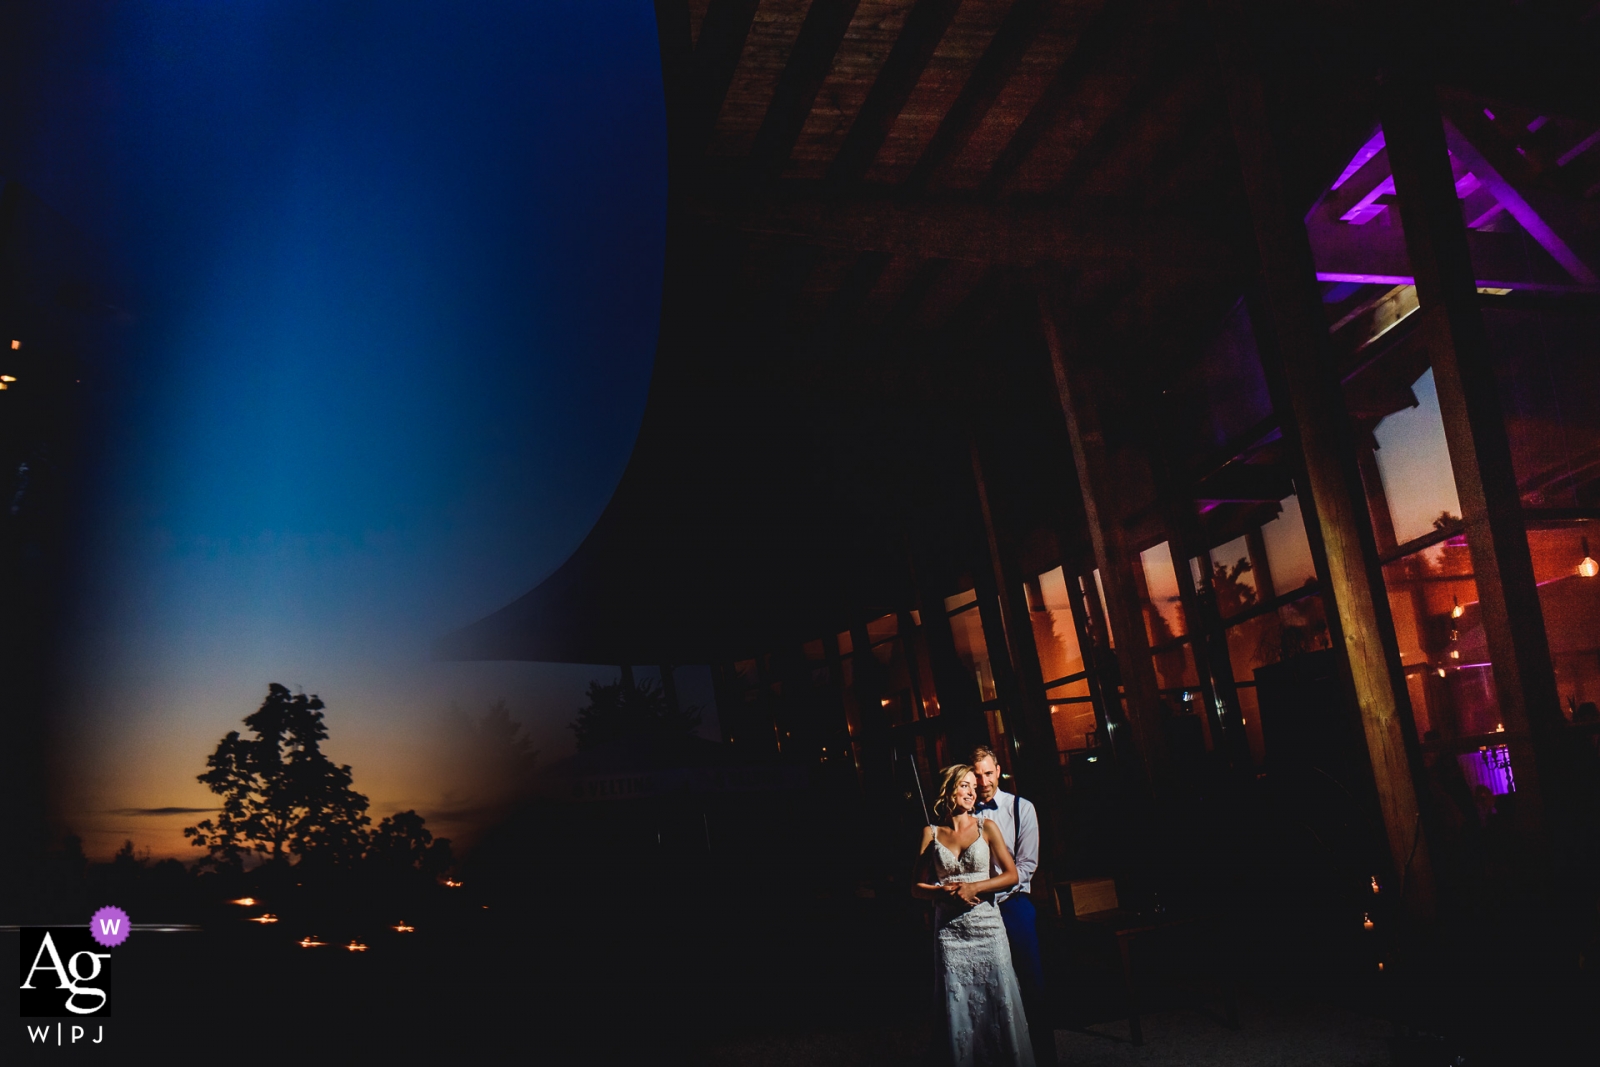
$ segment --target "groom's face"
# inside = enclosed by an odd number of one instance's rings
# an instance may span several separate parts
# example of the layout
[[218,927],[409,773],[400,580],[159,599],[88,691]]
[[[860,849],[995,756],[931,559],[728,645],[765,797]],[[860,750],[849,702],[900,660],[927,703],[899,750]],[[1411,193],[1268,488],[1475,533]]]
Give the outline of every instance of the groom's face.
[[986,802],[994,798],[999,784],[999,771],[996,763],[993,759],[986,757],[981,759],[974,765],[973,769],[976,780],[976,791],[979,802]]

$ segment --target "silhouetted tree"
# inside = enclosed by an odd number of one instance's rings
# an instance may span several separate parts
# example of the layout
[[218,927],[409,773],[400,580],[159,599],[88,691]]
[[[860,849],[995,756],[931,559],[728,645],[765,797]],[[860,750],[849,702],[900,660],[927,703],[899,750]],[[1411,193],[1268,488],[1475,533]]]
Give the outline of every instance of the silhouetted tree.
[[700,712],[696,707],[675,708],[660,687],[649,681],[634,686],[620,680],[610,685],[591,680],[588,690],[588,704],[579,710],[577,719],[570,725],[576,736],[578,750],[583,750],[617,740],[648,740],[686,737],[692,735],[700,724]]
[[291,855],[326,866],[348,866],[365,853],[368,798],[352,789],[351,767],[335,765],[319,748],[327,733],[322,712],[325,706],[316,695],[291,694],[287,688],[273,682],[261,707],[243,721],[254,736],[246,739],[237,731],[228,732],[207,761],[209,770],[197,778],[223,800],[221,814],[182,831],[209,854],[203,862],[218,868],[240,869],[245,855],[253,851],[275,862],[288,862]]
[[1255,603],[1256,591],[1253,586],[1242,581],[1242,576],[1254,570],[1248,558],[1241,558],[1230,568],[1227,564],[1213,562],[1212,585],[1219,613],[1225,618],[1242,609]]
[[492,822],[504,815],[530,788],[539,753],[503,700],[496,701],[482,718],[473,718],[455,708],[448,714],[442,754],[448,785],[444,804],[466,821]]
[[370,836],[367,858],[379,870],[386,873],[418,872],[430,878],[436,878],[447,870],[452,862],[451,843],[448,838],[435,838],[425,826],[425,819],[411,809],[383,819]]

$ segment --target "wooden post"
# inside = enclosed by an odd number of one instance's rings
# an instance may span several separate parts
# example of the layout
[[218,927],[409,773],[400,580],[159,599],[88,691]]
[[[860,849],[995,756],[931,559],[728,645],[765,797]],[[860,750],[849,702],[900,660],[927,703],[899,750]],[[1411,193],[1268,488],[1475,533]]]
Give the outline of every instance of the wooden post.
[[1300,500],[1308,525],[1315,525],[1329,575],[1323,593],[1338,621],[1335,633],[1360,712],[1393,866],[1402,881],[1406,906],[1417,918],[1430,921],[1434,910],[1433,874],[1413,772],[1420,763],[1395,637],[1340,384],[1332,362],[1309,239],[1297,205],[1290,198],[1279,159],[1268,93],[1248,40],[1245,16],[1237,3],[1213,0],[1220,57],[1228,85],[1229,108],[1260,259],[1262,289],[1265,306],[1263,361],[1286,438],[1296,445],[1307,476]]
[[1386,74],[1381,99],[1382,119],[1422,320],[1466,534],[1501,715],[1516,774],[1518,821],[1536,839],[1542,822],[1540,772],[1553,770],[1557,733],[1564,725],[1490,350],[1435,91],[1413,64],[1396,64]]
[[[1000,638],[998,649],[990,639],[990,661],[1004,667],[995,674],[1003,703],[1013,716],[1010,732],[1018,749],[1017,776],[1035,805],[1040,824],[1041,860],[1049,859],[1052,870],[1062,871],[1066,853],[1063,831],[1066,796],[1042,674],[1026,604],[1019,600],[1020,581],[1015,581],[1001,550],[980,454],[975,441],[970,446],[973,473],[987,545],[990,570],[978,583],[981,611],[991,603],[998,606],[993,626],[985,622],[986,637],[993,632]],[[1012,789],[1022,795],[1017,782]]]
[[950,622],[944,606],[944,590],[930,579],[928,568],[919,563],[914,568],[914,579],[921,607],[922,627],[926,642],[938,701],[941,724],[951,744],[959,750],[986,739],[987,735],[980,706],[981,698],[975,681],[964,668],[955,647]]
[[1039,294],[1041,322],[1069,434],[1092,548],[1106,594],[1106,608],[1131,724],[1151,789],[1158,787],[1166,760],[1166,743],[1160,720],[1160,696],[1133,574],[1135,556],[1129,548],[1123,523],[1115,511],[1114,481],[1095,402],[1068,343],[1049,293]]

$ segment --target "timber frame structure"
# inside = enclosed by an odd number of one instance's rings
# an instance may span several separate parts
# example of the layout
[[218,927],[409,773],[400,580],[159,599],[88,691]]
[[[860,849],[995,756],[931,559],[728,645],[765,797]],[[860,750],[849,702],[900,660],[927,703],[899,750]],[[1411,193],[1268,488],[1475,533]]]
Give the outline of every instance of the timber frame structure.
[[[1483,786],[1518,828],[1545,883],[1562,875],[1547,809],[1577,823],[1594,787],[1573,744],[1600,689],[1600,608],[1584,568],[1600,508],[1600,429],[1516,391],[1529,322],[1572,343],[1539,348],[1579,397],[1600,394],[1600,146],[1600,17],[1585,3],[1416,5],[1380,15],[1359,3],[1270,4],[1231,0],[656,0],[669,138],[668,258],[655,378],[633,457],[609,506],[576,554],[527,596],[438,643],[444,658],[715,666],[723,736],[893,795],[906,758],[926,772],[974,741],[993,743],[1044,810],[1058,872],[1116,863],[1093,845],[1096,777],[1115,765],[1120,794],[1159,809],[1187,795],[1201,767],[1245,775],[1315,765],[1343,776],[1414,916],[1434,914],[1437,881],[1471,882],[1450,844]],[[1459,502],[1417,529],[1394,498],[1427,490]],[[1436,437],[1447,463],[1406,475],[1395,457]],[[1437,429],[1396,430],[1437,407]]]

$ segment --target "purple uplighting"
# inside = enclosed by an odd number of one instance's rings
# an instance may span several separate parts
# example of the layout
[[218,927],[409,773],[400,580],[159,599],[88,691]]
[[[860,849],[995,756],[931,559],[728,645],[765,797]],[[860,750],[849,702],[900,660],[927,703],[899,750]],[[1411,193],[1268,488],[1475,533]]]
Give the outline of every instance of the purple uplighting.
[[1470,787],[1481,785],[1487,786],[1494,795],[1498,796],[1514,793],[1516,789],[1509,749],[1505,744],[1481,747],[1478,751],[1458,754],[1457,759]]
[[1381,129],[1361,147],[1330,188],[1337,190],[1378,153],[1385,147],[1385,138]]

